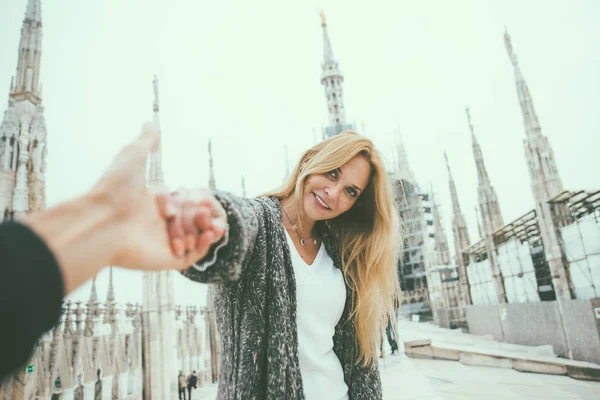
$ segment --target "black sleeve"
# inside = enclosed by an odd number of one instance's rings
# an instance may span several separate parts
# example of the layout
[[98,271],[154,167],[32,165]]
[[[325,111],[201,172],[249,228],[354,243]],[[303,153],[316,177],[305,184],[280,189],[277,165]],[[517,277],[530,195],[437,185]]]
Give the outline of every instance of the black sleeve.
[[0,319],[2,328],[0,330],[0,380],[15,370],[25,366],[41,335],[53,327],[60,317],[64,286],[62,276],[56,259],[46,244],[29,228],[19,223],[9,222],[0,225]]

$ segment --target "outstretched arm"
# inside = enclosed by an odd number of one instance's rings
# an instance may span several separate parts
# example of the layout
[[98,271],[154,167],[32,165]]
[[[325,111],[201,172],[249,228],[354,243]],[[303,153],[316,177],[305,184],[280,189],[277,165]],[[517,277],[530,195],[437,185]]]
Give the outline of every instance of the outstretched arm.
[[[216,225],[224,227],[224,233],[201,260],[191,265],[182,274],[195,281],[205,283],[230,282],[238,279],[241,274],[246,259],[253,249],[259,228],[260,214],[262,209],[257,200],[244,199],[225,192],[185,191],[180,196],[192,204],[197,203],[208,206],[212,210],[208,213],[214,218],[210,226]],[[184,221],[179,223],[179,231],[170,224],[169,231],[171,238],[183,240],[189,230],[184,227],[188,226],[192,229],[198,229]],[[181,215],[197,215],[197,213],[183,211]]]

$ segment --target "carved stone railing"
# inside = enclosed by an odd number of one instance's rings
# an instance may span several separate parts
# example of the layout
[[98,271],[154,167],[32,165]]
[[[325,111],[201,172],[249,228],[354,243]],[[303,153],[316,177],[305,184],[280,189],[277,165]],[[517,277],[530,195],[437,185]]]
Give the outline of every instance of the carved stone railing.
[[[86,303],[66,301],[63,306],[63,311],[57,326],[41,338],[29,362],[0,385],[0,400],[43,399],[83,400],[110,399],[142,399],[143,385],[141,305],[128,303],[123,308],[112,301],[105,302],[91,301]],[[196,307],[177,308],[177,349],[180,369],[187,374],[197,370],[199,386],[207,381],[204,377],[211,374],[205,370],[210,364],[210,353],[203,342],[203,323],[197,324],[198,311]]]
[[408,291],[402,291],[402,304],[426,303],[429,304],[430,300],[427,288],[419,288],[414,290]]

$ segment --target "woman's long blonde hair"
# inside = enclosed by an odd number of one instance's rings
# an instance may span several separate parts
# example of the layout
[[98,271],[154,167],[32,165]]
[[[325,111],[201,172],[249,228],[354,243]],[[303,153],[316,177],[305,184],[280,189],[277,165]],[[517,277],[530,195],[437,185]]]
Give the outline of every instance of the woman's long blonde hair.
[[327,225],[341,247],[342,261],[342,269],[344,277],[352,292],[352,316],[354,316],[358,350],[357,365],[360,361],[364,367],[376,361],[376,347],[387,324],[388,318],[395,322],[395,306],[399,304],[400,290],[397,269],[398,256],[402,242],[398,213],[395,206],[393,190],[381,157],[370,140],[354,132],[345,131],[314,146],[303,154],[293,173],[282,186],[266,195],[276,197],[282,200],[294,195],[299,219],[304,217],[302,202],[304,191],[304,184],[309,175],[327,173],[340,167],[357,155],[364,155],[371,167],[369,183],[350,210],[333,219],[327,221]]

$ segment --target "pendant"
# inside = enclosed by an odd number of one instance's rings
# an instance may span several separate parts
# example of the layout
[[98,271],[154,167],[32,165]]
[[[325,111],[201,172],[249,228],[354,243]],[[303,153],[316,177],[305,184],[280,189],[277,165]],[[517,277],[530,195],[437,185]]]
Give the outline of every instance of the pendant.
[[306,244],[306,239],[302,238],[300,240],[301,247],[302,246],[304,247]]

